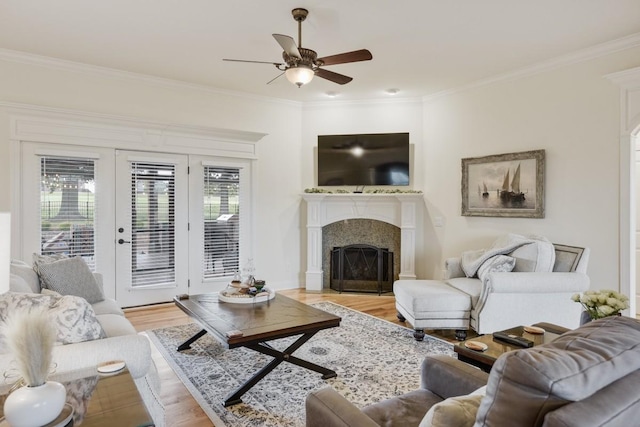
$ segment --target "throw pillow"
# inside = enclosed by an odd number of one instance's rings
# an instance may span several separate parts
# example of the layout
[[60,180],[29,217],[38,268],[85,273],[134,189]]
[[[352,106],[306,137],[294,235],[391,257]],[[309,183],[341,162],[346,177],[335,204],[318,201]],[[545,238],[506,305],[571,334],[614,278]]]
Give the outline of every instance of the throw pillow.
[[38,268],[43,287],[57,292],[63,295],[73,295],[85,298],[91,304],[104,300],[104,295],[95,277],[83,259],[79,257],[62,259],[48,263],[40,264]]
[[545,238],[541,237],[531,237],[535,242],[521,246],[508,254],[516,259],[516,263],[514,271],[519,272],[552,272],[555,262],[555,248],[552,243]]
[[449,427],[453,426],[460,427],[471,427],[474,425],[479,405],[486,392],[486,385],[468,395],[452,397],[432,406],[425,415],[418,427]]
[[57,330],[57,343],[67,344],[103,338],[107,337],[90,304],[83,298],[72,296],[62,296],[35,294],[28,294],[12,292],[6,292],[0,296],[0,322],[4,322],[8,314],[17,310],[29,310],[35,307],[43,307],[47,309]]
[[504,255],[497,255],[490,258],[483,263],[478,270],[477,274],[479,279],[484,283],[485,283],[488,277],[489,273],[496,272],[509,272],[513,271],[516,264],[516,259],[512,257]]

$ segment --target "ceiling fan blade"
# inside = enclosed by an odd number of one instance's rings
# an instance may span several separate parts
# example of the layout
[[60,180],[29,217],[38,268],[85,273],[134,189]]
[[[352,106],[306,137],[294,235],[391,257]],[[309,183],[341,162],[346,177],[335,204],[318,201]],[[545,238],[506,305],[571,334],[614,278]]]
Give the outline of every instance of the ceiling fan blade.
[[318,69],[315,71],[315,75],[341,85],[348,83],[354,79],[345,75],[322,69]]
[[273,34],[273,36],[286,53],[290,56],[302,59],[299,51],[293,38],[289,36],[278,34]]
[[274,78],[267,82],[267,85],[271,84],[273,82],[283,75],[285,73],[283,72],[281,73]]
[[329,56],[318,59],[318,62],[322,61],[323,65],[334,65],[338,64],[372,60],[372,55],[369,50],[365,49],[358,50]]
[[268,64],[275,65],[276,67],[285,65],[283,63],[279,63],[263,61],[246,60],[232,59],[223,59],[223,61],[237,62],[250,63],[255,63]]

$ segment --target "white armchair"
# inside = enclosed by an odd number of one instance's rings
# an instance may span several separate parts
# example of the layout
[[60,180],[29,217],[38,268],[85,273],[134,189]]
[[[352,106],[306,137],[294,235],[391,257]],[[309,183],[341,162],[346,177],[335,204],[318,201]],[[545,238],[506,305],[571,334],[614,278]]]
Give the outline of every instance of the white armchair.
[[573,329],[579,326],[581,306],[570,299],[572,295],[589,289],[589,278],[586,273],[590,253],[589,248],[583,248],[554,244],[555,254],[555,263],[552,272],[490,272],[484,284],[477,278],[467,278],[462,270],[460,258],[451,258],[445,261],[446,275],[444,282],[452,287],[471,295],[470,327],[480,334],[485,334],[519,325],[528,325],[540,322],[547,322]]

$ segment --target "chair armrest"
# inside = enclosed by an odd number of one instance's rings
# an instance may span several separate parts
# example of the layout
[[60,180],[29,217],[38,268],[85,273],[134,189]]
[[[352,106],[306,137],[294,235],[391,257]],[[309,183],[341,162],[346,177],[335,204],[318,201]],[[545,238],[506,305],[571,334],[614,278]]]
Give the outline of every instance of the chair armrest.
[[134,379],[144,376],[149,370],[151,359],[151,349],[147,336],[132,334],[71,344],[55,346],[53,350],[53,360],[56,365],[56,372],[63,372],[92,367],[95,369],[99,364],[113,360],[121,360],[125,362],[131,374]]
[[467,277],[461,267],[461,257],[452,257],[454,258],[449,258],[445,260],[445,275],[444,279],[450,279],[460,277]]
[[489,374],[473,366],[446,355],[436,355],[432,356],[427,356],[422,363],[421,374],[421,387],[434,393],[444,399],[455,396],[459,396],[468,394],[487,384]]
[[332,388],[327,387],[311,393],[307,396],[305,403],[306,413],[306,427],[346,427],[350,426],[359,427],[380,427],[374,421],[363,413],[354,405]]
[[588,289],[590,281],[588,276],[584,273],[570,272],[499,272],[489,274],[485,287],[489,291],[495,293],[555,293],[582,292]]

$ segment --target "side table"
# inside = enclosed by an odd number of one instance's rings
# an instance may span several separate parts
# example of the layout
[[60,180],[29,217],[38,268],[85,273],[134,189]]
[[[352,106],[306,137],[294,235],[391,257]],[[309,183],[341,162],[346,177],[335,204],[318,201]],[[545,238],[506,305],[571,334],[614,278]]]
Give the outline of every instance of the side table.
[[[454,352],[457,353],[459,360],[477,367],[486,372],[490,371],[497,358],[506,352],[524,348],[494,339],[493,334],[487,334],[458,343],[454,347]],[[504,331],[505,332],[526,338],[534,342],[534,346],[550,342],[557,338],[559,335],[567,331],[568,329],[548,323],[538,323],[532,326],[542,327],[545,331],[545,334],[532,334],[524,331],[524,326],[515,327]],[[469,341],[474,341],[482,343],[486,345],[487,349],[483,351],[472,350],[464,344]]]
[[[125,369],[113,374],[100,374],[94,370],[90,371],[86,370],[51,376],[50,380],[59,381],[64,384],[67,391],[67,403],[73,407],[74,411],[73,421],[64,427],[78,426],[85,427],[110,427],[114,426],[131,427],[152,427],[154,423],[148,411],[128,370]],[[8,387],[3,387],[0,391],[0,427],[4,427],[3,405],[8,393]]]

